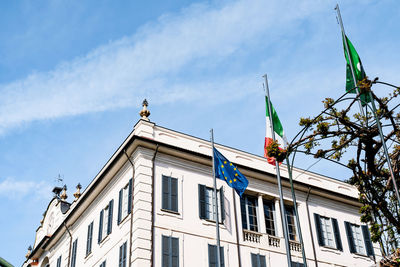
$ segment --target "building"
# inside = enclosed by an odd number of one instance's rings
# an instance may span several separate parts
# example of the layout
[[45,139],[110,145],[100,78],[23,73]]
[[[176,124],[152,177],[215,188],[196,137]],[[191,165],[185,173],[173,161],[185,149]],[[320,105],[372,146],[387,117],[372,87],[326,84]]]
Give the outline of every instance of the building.
[[[81,194],[79,186],[72,202],[67,202],[66,189],[55,188],[55,196],[50,202],[38,229],[33,248],[28,253],[24,266],[78,267],[83,266],[158,267],[183,266],[200,267],[215,266],[216,250],[216,232],[211,189],[213,185],[210,142],[202,139],[161,127],[148,120],[148,113],[145,102],[140,118],[134,129],[88,186]],[[274,166],[268,164],[265,158],[221,145],[215,146],[240,169],[250,182],[242,199],[222,180],[217,181],[220,214],[221,252],[224,266],[260,267],[265,266],[286,266],[285,244],[283,237],[277,185]],[[373,266],[380,258],[379,245],[371,243],[368,227],[360,223],[358,192],[356,188],[344,182],[295,168],[293,177],[297,177],[294,182],[305,252],[309,266]],[[301,247],[298,239],[287,172],[283,164],[281,170],[285,205],[289,231],[293,265],[302,266]]]

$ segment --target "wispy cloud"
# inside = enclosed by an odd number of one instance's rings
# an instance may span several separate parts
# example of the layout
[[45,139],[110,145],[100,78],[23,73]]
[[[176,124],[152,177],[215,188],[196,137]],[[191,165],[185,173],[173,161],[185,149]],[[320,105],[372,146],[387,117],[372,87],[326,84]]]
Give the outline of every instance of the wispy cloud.
[[[199,75],[214,67],[227,65],[227,58],[240,52],[243,47],[250,48],[262,41],[263,47],[273,43],[281,33],[283,28],[305,17],[319,7],[315,1],[297,3],[282,1],[234,1],[212,7],[206,4],[195,4],[177,14],[164,15],[156,22],[143,26],[135,35],[117,40],[96,49],[87,55],[65,63],[46,73],[33,73],[24,79],[0,85],[0,133],[24,123],[33,121],[87,113],[128,106],[137,103],[145,97],[151,98],[153,104],[177,101],[191,101],[204,96],[218,95],[224,91],[220,88],[241,88],[238,84],[248,84],[248,72],[234,73],[222,75]],[[253,91],[240,90],[248,94]]]
[[51,185],[44,181],[37,182],[31,181],[19,181],[12,178],[6,178],[0,182],[0,198],[7,198],[15,200],[20,200],[26,197],[30,196],[36,199],[44,199],[48,200],[51,196]]

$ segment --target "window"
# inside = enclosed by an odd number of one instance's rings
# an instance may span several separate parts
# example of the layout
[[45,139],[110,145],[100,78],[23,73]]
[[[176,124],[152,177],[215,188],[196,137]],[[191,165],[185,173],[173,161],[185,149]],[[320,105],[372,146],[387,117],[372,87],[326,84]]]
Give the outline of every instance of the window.
[[266,233],[270,235],[276,236],[275,227],[275,222],[274,220],[275,216],[275,212],[274,203],[269,201],[263,200],[263,204],[265,220],[266,229]]
[[57,262],[56,267],[61,267],[61,263],[62,257],[61,255],[57,258]]
[[121,247],[120,245],[119,254],[119,267],[126,267],[126,263],[127,247],[127,242],[125,242]]
[[162,266],[165,267],[179,267],[179,239],[177,238],[172,237],[168,236],[162,236]]
[[99,267],[106,267],[106,261],[103,261],[100,265]]
[[86,255],[86,256],[90,254],[92,249],[92,244],[93,228],[93,222],[91,222],[88,226],[87,238]]
[[354,224],[347,222],[345,222],[345,227],[349,245],[350,252],[352,253],[356,253],[365,255],[372,256],[374,255],[373,248],[368,227],[365,225],[359,226],[361,225]]
[[334,218],[330,218],[318,215],[319,214],[314,213],[315,225],[316,225],[318,242],[320,246],[325,246],[335,248],[341,251],[343,250],[342,248],[342,244],[338,225],[337,220]]
[[297,240],[296,220],[294,209],[294,208],[289,206],[285,206],[286,217],[288,226],[289,233],[289,239],[295,241]]
[[259,254],[255,254],[251,253],[251,261],[252,267],[266,267],[266,261],[265,256]]
[[[205,185],[199,185],[199,215],[201,219],[205,219],[215,221],[215,216],[216,210],[215,203],[214,192],[213,188],[206,187]],[[223,222],[225,218],[224,203],[224,198],[223,189],[221,186],[221,190],[217,190],[217,198],[219,218],[219,222]]]
[[76,238],[72,245],[72,249],[71,262],[71,267],[75,267],[76,266],[76,262],[77,246],[77,241],[78,241]]
[[112,232],[112,227],[113,207],[113,200],[110,200],[109,204],[100,212],[99,227],[98,243],[99,243],[108,235]]
[[[217,267],[217,246],[215,245],[210,245],[209,243],[208,247],[209,265],[209,267]],[[222,246],[220,246],[220,259],[221,267],[224,267],[224,250]]]
[[243,229],[245,229],[253,231],[258,231],[257,212],[257,199],[254,197],[253,197],[245,195],[241,198],[241,205],[242,225]]
[[291,266],[294,267],[304,267],[304,263],[297,262],[291,261]]
[[178,200],[177,196],[178,190],[178,182],[177,178],[170,177],[166,176],[162,176],[162,209],[171,211],[176,212],[178,212]]
[[130,179],[128,184],[123,188],[119,191],[119,196],[118,215],[118,225],[120,224],[121,220],[125,218],[127,215],[131,213],[132,205],[132,179]]

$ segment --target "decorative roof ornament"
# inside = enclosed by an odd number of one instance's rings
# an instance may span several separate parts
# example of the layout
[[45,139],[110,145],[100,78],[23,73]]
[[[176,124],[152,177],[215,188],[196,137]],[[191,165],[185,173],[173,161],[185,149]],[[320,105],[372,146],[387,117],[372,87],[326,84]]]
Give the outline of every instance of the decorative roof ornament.
[[29,246],[28,249],[27,254],[24,256],[28,259],[32,251],[32,246]]
[[76,191],[73,195],[74,195],[76,201],[82,194],[80,191],[80,190],[82,187],[80,183],[78,183],[78,185],[76,187],[77,190]]
[[66,200],[68,196],[66,192],[67,190],[67,186],[65,185],[64,184],[63,191],[60,196],[60,199],[64,201]]
[[144,101],[142,103],[143,108],[142,109],[139,113],[139,114],[143,120],[149,121],[150,112],[147,108],[148,106],[148,102],[145,98]]

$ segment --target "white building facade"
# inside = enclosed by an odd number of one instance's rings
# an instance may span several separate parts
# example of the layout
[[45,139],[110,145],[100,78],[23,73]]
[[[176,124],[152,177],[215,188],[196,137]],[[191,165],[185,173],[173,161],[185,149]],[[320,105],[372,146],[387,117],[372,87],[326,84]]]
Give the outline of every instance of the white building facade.
[[[140,119],[131,133],[81,195],[77,194],[71,204],[56,196],[50,203],[38,230],[33,248],[23,266],[78,267],[82,266],[157,267],[201,267],[216,266],[216,231],[212,190],[213,184],[210,142],[158,126],[145,119]],[[241,199],[224,181],[217,179],[219,217],[223,266],[258,267],[287,266],[285,243],[283,234],[275,169],[264,158],[217,144],[218,150],[240,169],[249,181],[249,186]],[[378,244],[371,243],[368,228],[360,222],[358,192],[356,188],[344,182],[312,173],[294,169],[296,200],[308,266],[373,266],[381,258]],[[281,171],[284,199],[289,232],[293,266],[302,266],[301,247],[299,241],[286,165],[281,165]]]

